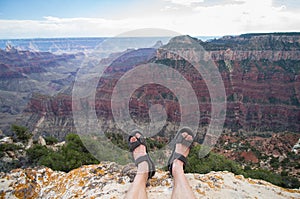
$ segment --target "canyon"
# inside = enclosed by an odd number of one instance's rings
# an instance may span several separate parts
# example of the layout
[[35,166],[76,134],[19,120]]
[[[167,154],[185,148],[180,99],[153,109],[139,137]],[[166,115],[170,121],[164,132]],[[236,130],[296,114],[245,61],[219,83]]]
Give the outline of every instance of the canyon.
[[[127,135],[114,124],[111,99],[114,88],[124,74],[142,64],[154,63],[164,65],[176,70],[188,81],[196,94],[199,105],[200,116],[199,129],[196,139],[200,144],[203,140],[208,126],[211,120],[211,113],[212,107],[210,94],[204,78],[195,69],[191,63],[173,51],[167,49],[173,46],[184,51],[187,57],[193,57],[193,51],[181,47],[185,42],[192,41],[203,47],[203,59],[211,59],[217,68],[222,78],[226,94],[226,116],[224,124],[225,129],[214,150],[234,160],[249,164],[254,168],[264,167],[275,171],[279,173],[286,170],[295,177],[299,177],[299,166],[295,167],[298,159],[294,158],[296,163],[285,167],[276,166],[277,162],[286,162],[300,137],[300,33],[271,33],[267,34],[248,34],[236,36],[227,36],[205,42],[188,36],[173,37],[167,44],[153,48],[130,49],[103,60],[103,63],[110,63],[100,78],[91,80],[97,82],[94,100],[86,99],[87,108],[95,107],[96,116],[104,131],[119,133]],[[75,128],[73,116],[74,107],[72,95],[73,87],[78,71],[89,56],[83,53],[69,54],[54,54],[47,52],[34,52],[18,50],[9,45],[6,50],[0,50],[0,108],[0,127],[4,134],[11,135],[10,125],[15,123],[22,126],[26,126],[36,139],[40,136],[53,136],[62,141],[68,133],[79,131]],[[166,126],[158,133],[158,137],[170,138],[175,134],[181,119],[180,105],[176,94],[163,85],[152,83],[140,87],[133,92],[127,107],[118,107],[129,111],[131,118],[138,123],[148,123],[152,120],[148,113],[152,104],[160,104],[166,111]]]
[[[248,131],[265,131],[280,132],[287,131],[300,132],[300,53],[299,34],[285,33],[277,34],[249,34],[222,38],[205,42],[192,38],[205,48],[205,56],[211,58],[219,70],[224,84],[227,100],[226,117],[224,127],[234,130],[242,129]],[[106,120],[112,120],[111,101],[112,92],[117,82],[126,72],[143,63],[155,63],[167,65],[179,71],[191,84],[197,96],[201,115],[200,123],[202,127],[209,124],[211,108],[210,95],[204,80],[201,75],[196,73],[192,65],[177,55],[161,48],[155,49],[144,49],[130,50],[114,60],[98,81],[96,92],[95,106],[97,117]],[[75,131],[72,119],[72,100],[69,87],[68,92],[58,92],[54,95],[50,96],[44,93],[32,96],[23,112],[27,120],[22,120],[21,124],[27,126],[32,130],[54,134],[62,139],[66,133]],[[131,98],[129,106],[131,117],[144,121],[149,121],[148,111],[150,104],[161,104],[165,107],[168,117],[168,121],[175,123],[180,121],[179,105],[175,95],[169,89],[157,84],[149,84],[138,89]],[[170,41],[167,45],[176,45],[178,38]],[[36,127],[40,120],[44,121]]]

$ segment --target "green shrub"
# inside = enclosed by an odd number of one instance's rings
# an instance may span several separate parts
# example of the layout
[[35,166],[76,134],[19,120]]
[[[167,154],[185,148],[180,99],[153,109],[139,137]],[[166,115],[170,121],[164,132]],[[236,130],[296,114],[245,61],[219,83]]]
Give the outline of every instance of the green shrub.
[[118,163],[123,165],[132,162],[131,155],[129,152],[128,148],[128,144],[123,141],[118,142],[114,142],[110,139],[106,136],[108,135],[103,136],[99,135],[101,136],[85,137],[81,137],[85,144],[85,145],[98,160],[105,161],[110,161]]
[[113,143],[115,145],[121,148],[122,149],[127,150],[129,149],[128,146],[127,140],[120,134],[116,133],[106,132],[105,135],[109,141]]
[[261,179],[272,183],[273,184],[281,186],[283,184],[281,176],[277,174],[267,170],[262,169],[258,169],[256,170],[249,170],[246,172],[244,174],[245,177],[256,179]]
[[274,157],[272,157],[270,161],[270,164],[273,168],[278,169],[280,165],[279,159]]
[[165,143],[160,141],[154,140],[150,138],[146,138],[146,144],[149,149],[150,150],[155,149],[153,150],[158,149],[164,148],[163,147],[167,144]]
[[27,142],[32,136],[32,134],[28,132],[28,129],[26,127],[20,126],[14,124],[11,126],[11,130],[15,133],[18,140],[23,142]]
[[19,146],[15,144],[4,143],[6,144],[1,144],[0,146],[0,150],[1,152],[8,151],[13,151],[21,149],[22,147]]
[[79,167],[86,164],[95,164],[100,162],[93,157],[85,147],[77,134],[68,134],[66,137],[66,145],[57,151],[54,151],[44,146],[39,145],[35,145],[31,148],[27,150],[27,154],[29,163],[36,165],[43,165],[49,167],[53,169],[67,172],[71,170]]
[[191,149],[190,153],[188,157],[188,163],[185,169],[187,171],[185,172],[202,173],[207,173],[211,171],[228,171],[232,172],[236,174],[240,174],[242,173],[242,169],[240,165],[231,160],[226,159],[224,156],[211,152],[205,157],[203,158],[199,158],[199,152],[202,146],[198,145]]
[[19,146],[18,145],[5,143],[6,144],[1,144],[0,147],[0,158],[4,157],[5,153],[3,152],[8,151],[14,151],[22,148]]
[[52,145],[58,143],[58,139],[52,136],[49,136],[44,138],[46,142],[47,145]]
[[65,162],[65,155],[64,157],[63,153],[51,151],[51,152],[46,155],[47,156],[42,156],[39,161],[39,164],[42,165],[46,166],[54,170],[63,171],[69,171],[68,166]]
[[37,165],[39,164],[39,160],[43,157],[48,155],[50,151],[49,149],[48,149],[44,146],[37,144],[30,148],[26,151],[27,153],[28,161],[30,164]]

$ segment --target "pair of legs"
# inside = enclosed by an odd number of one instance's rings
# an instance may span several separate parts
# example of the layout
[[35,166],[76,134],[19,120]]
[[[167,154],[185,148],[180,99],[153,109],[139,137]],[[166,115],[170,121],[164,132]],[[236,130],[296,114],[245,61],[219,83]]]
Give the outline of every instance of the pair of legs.
[[[174,185],[172,193],[172,199],[179,198],[187,198],[191,199],[195,197],[190,186],[186,177],[184,174],[183,166],[183,162],[175,158],[172,165],[172,173],[174,180]],[[137,170],[137,174],[134,179],[134,180],[129,189],[125,198],[128,199],[146,199],[147,197],[146,189],[146,185],[148,177],[148,172],[149,168],[148,163],[144,161],[138,164]],[[186,157],[188,156],[190,148],[180,143],[177,143],[175,147],[175,152],[181,154]],[[140,157],[146,155],[146,147],[143,145],[139,145],[133,152],[133,156],[135,160]],[[182,135],[184,139],[189,140],[193,140],[192,136],[185,132],[183,132]],[[140,135],[136,134],[137,135],[130,138],[130,143],[135,142]]]

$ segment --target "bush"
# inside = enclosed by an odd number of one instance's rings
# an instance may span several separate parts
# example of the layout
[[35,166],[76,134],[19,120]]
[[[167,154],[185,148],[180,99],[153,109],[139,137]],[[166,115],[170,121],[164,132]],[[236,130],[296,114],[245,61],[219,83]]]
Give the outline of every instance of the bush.
[[244,176],[250,178],[257,179],[261,179],[272,183],[273,184],[280,186],[282,186],[282,180],[281,176],[277,174],[267,170],[262,169],[258,169],[256,170],[249,170],[246,172],[244,172]]
[[42,165],[46,166],[54,170],[63,171],[68,172],[69,171],[68,167],[69,166],[65,164],[65,155],[64,157],[63,153],[51,151],[50,153],[45,156],[42,156],[39,161],[39,164]]
[[211,171],[228,171],[232,172],[236,174],[240,174],[242,173],[242,169],[240,165],[231,160],[226,159],[224,156],[211,152],[205,157],[200,159],[198,154],[202,146],[198,145],[191,149],[190,153],[188,157],[188,163],[185,169],[187,171],[185,172],[202,173],[207,173]]
[[11,126],[11,130],[16,134],[18,140],[22,142],[27,142],[32,136],[32,134],[28,132],[28,129],[26,127],[20,126],[14,124]]
[[48,149],[44,146],[37,144],[30,148],[25,152],[27,152],[28,162],[33,165],[37,165],[39,164],[39,160],[43,157],[48,155],[50,151],[49,149]]
[[165,147],[166,144],[163,142],[151,139],[152,138],[146,138],[146,144],[149,149],[150,150],[157,149],[161,149],[161,148]]
[[8,151],[13,151],[21,149],[22,147],[19,146],[14,144],[4,143],[6,144],[1,144],[0,146],[0,150],[1,152]]
[[274,157],[272,157],[271,161],[270,159],[270,164],[273,168],[278,169],[280,165],[279,159]]
[[124,138],[121,134],[116,133],[106,132],[105,135],[113,144],[121,148],[122,149],[127,150],[129,149],[128,146],[127,140],[125,139]]
[[58,139],[52,136],[49,136],[44,138],[46,142],[47,145],[52,145],[58,143]]
[[66,138],[66,145],[59,150],[57,152],[40,145],[35,145],[31,148],[27,150],[27,154],[29,163],[36,165],[43,165],[49,167],[54,170],[58,170],[67,172],[71,170],[79,167],[86,164],[95,164],[100,162],[92,156],[84,146],[77,134],[68,134]]

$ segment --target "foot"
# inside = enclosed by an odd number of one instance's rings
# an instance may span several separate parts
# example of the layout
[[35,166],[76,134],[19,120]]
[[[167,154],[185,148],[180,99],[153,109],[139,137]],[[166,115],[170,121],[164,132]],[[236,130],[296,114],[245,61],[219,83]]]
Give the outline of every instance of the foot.
[[136,130],[130,135],[128,140],[129,144],[129,148],[133,155],[134,160],[136,165],[138,168],[138,174],[142,173],[142,174],[146,173],[148,175],[148,179],[153,177],[155,174],[155,166],[152,160],[147,151],[146,142],[145,144],[145,139],[141,133],[137,130]]
[[[140,157],[147,155],[146,148],[143,144],[140,145],[134,149],[132,153],[133,153],[133,157],[135,161]],[[143,161],[137,165],[138,167],[138,174],[146,174],[147,179],[148,177],[148,175],[149,167],[147,162]],[[136,142],[139,140],[137,139],[141,137],[141,134],[137,133],[135,135],[130,138],[129,142],[132,143]]]
[[169,159],[168,164],[168,169],[171,175],[173,175],[173,171],[179,173],[177,172],[183,173],[184,167],[187,162],[187,159],[186,159],[189,153],[194,138],[192,130],[189,128],[185,127],[178,131],[175,137],[175,141],[176,143],[174,147],[173,151]]
[[[138,147],[134,149],[133,154],[133,156],[135,160],[140,157],[147,154],[146,149],[147,148],[143,145],[139,145]],[[130,143],[133,143],[139,140],[137,139],[141,137],[142,136],[138,133],[135,134],[135,135],[130,138]]]
[[[184,162],[178,159],[176,159],[173,161],[172,170],[172,175],[174,175],[174,176],[178,174],[184,173],[184,169],[183,171],[184,166]],[[183,155],[185,157],[187,157],[189,153],[190,149],[190,147],[185,145],[181,143],[176,143],[175,149],[175,153],[177,153]],[[183,132],[182,134],[181,132],[182,137],[187,141],[193,142],[193,137],[189,134],[187,132]]]

